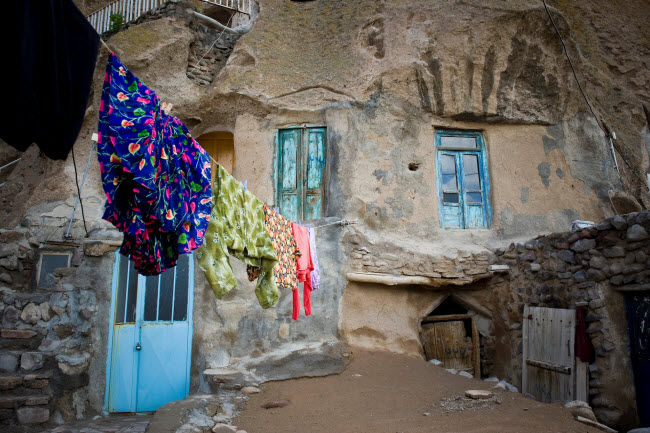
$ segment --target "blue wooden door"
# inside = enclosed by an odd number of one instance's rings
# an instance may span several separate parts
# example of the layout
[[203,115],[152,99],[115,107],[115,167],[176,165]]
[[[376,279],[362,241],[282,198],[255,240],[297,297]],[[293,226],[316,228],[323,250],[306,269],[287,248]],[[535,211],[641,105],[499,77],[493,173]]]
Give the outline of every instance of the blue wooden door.
[[288,219],[294,221],[302,221],[316,219],[322,217],[324,182],[324,170],[326,158],[326,129],[321,127],[314,127],[310,128],[301,128],[283,129],[278,132],[277,200],[281,213]]
[[637,406],[637,410],[641,423],[641,427],[650,427],[650,292],[640,293],[626,295],[625,300],[630,342],[630,352],[635,383]]
[[112,344],[109,352],[107,402],[109,412],[139,412],[152,411],[169,402],[182,399],[189,394],[189,372],[191,359],[193,280],[193,263],[190,255],[181,255],[175,268],[166,271],[159,276],[145,277],[137,274],[131,262],[126,258],[118,254],[114,271]]

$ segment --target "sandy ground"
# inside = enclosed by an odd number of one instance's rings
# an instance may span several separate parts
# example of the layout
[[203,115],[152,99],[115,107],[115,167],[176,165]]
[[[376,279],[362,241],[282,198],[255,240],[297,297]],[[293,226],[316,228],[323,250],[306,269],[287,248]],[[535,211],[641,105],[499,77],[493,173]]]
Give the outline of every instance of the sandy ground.
[[[351,355],[351,363],[342,374],[318,378],[305,378],[263,384],[261,393],[252,395],[245,409],[232,423],[250,433],[275,432],[299,432],[304,433],[327,432],[347,433],[452,432],[601,432],[574,420],[569,411],[558,404],[544,404],[525,398],[521,394],[499,391],[489,402],[479,402],[463,398],[466,389],[490,389],[495,384],[452,374],[421,359],[386,353],[357,351]],[[260,407],[269,400],[289,399],[289,405],[281,408],[264,409]],[[478,403],[479,407],[469,407]]]

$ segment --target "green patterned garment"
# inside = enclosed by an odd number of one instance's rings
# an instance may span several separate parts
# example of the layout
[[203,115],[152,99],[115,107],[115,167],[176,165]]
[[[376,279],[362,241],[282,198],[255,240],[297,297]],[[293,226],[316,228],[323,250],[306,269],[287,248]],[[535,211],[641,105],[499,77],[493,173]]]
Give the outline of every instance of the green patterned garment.
[[217,171],[213,189],[214,200],[211,216],[205,236],[205,240],[197,255],[199,264],[218,299],[224,298],[237,284],[229,260],[229,253],[249,265],[260,268],[260,274],[255,291],[259,304],[264,308],[269,308],[277,303],[279,296],[272,269],[278,260],[270,238],[266,231],[263,207],[263,203],[247,190],[220,165],[214,164]]

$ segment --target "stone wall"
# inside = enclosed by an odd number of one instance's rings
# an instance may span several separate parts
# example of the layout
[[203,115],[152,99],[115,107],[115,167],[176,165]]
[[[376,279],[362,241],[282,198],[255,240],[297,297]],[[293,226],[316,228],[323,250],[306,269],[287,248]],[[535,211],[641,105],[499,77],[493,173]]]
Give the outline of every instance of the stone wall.
[[510,273],[493,277],[489,283],[495,311],[501,305],[501,317],[494,322],[496,341],[494,374],[506,378],[519,386],[521,382],[522,315],[524,304],[556,308],[574,308],[579,303],[587,303],[587,332],[595,350],[595,360],[589,367],[590,402],[598,418],[604,423],[621,428],[636,425],[635,394],[629,355],[627,324],[624,307],[624,295],[626,291],[650,290],[650,245],[648,233],[650,229],[650,210],[611,218],[591,228],[572,233],[561,233],[541,236],[525,243],[512,244],[506,249],[496,249],[497,263],[510,265]]
[[[79,244],[68,243],[44,244],[24,228],[0,231],[0,315],[1,321],[0,346],[0,429],[9,428],[13,431],[21,431],[48,422],[54,423],[81,418],[98,413],[103,405],[106,337],[108,330],[107,315],[110,287],[101,277],[106,273],[110,284],[110,262],[100,257],[86,257]],[[33,272],[43,246],[50,250],[72,251],[71,267],[55,270],[55,287],[48,289],[36,289]],[[88,255],[97,255],[92,248],[87,248]]]

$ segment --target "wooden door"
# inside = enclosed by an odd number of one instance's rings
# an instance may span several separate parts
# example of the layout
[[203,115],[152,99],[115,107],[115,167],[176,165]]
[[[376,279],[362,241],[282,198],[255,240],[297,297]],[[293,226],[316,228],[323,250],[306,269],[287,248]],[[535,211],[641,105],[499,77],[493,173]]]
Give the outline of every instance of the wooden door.
[[427,359],[436,359],[442,362],[445,368],[451,368],[470,372],[474,374],[474,346],[472,337],[466,335],[465,325],[462,320],[454,320],[452,321],[442,321],[431,323],[426,323],[422,325],[422,338],[424,349]]
[[[232,133],[224,131],[218,131],[204,134],[196,139],[199,143],[208,153],[215,160],[231,174],[232,174],[235,167],[234,138]],[[216,174],[216,170],[212,170],[213,181]]]
[[625,302],[627,314],[630,343],[631,360],[635,383],[637,406],[637,412],[641,422],[641,426],[646,427],[650,426],[650,292],[642,292],[626,294],[625,298]]
[[562,402],[574,400],[575,374],[575,356],[574,352],[575,338],[575,310],[525,306],[523,319],[522,392],[530,394],[540,401],[547,402]]

